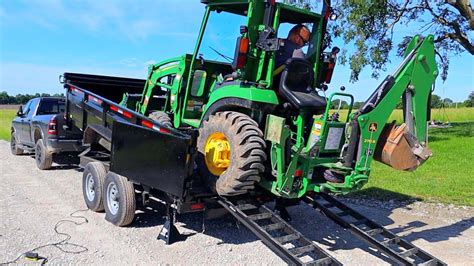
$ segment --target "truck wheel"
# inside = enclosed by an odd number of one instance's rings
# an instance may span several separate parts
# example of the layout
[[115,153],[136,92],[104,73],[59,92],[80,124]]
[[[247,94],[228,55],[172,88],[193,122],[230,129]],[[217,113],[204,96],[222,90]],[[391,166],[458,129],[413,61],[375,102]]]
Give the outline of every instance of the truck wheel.
[[108,172],[105,178],[103,199],[104,197],[104,206],[106,214],[105,219],[113,224],[117,226],[125,226],[130,224],[133,220],[135,215],[136,205],[135,193],[133,184],[124,177],[112,172]]
[[162,111],[157,111],[150,113],[148,117],[154,121],[155,121],[163,125],[163,126],[170,127],[171,129],[172,125],[171,118],[170,119],[169,115]]
[[46,170],[51,168],[52,162],[52,154],[48,152],[44,143],[43,139],[39,139],[36,143],[35,150],[35,158],[37,167],[42,170]]
[[265,146],[262,131],[258,128],[258,124],[248,116],[242,113],[226,111],[227,112],[219,112],[209,117],[209,119],[203,122],[199,130],[199,135],[197,143],[199,153],[198,154],[197,162],[202,175],[216,191],[220,196],[233,196],[243,194],[255,188],[255,183],[260,181],[260,174],[264,172],[264,167],[263,163],[266,159]]
[[14,133],[13,131],[11,134],[11,140],[10,144],[11,152],[13,155],[20,155],[24,153],[23,149],[19,148],[17,144],[18,144],[15,131]]
[[106,170],[104,166],[101,162],[90,162],[84,168],[82,184],[84,201],[89,209],[96,212],[104,211],[103,197],[102,199],[104,183],[106,174]]

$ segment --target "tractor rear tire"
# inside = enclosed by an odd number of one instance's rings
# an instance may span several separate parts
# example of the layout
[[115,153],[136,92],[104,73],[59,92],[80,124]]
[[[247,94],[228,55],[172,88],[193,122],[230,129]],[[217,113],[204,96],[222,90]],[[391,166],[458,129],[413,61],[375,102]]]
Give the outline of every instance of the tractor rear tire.
[[46,170],[51,168],[53,160],[53,156],[52,153],[48,152],[45,144],[43,139],[39,139],[36,143],[35,148],[35,159],[37,167],[42,170]]
[[105,219],[118,227],[126,226],[133,222],[135,215],[136,205],[135,190],[132,182],[128,181],[125,177],[109,171],[106,175],[105,179],[103,192],[104,206],[106,214]]
[[[266,144],[264,140],[262,131],[258,128],[258,124],[248,116],[239,112],[225,111],[210,116],[209,119],[203,122],[199,130],[199,135],[197,143],[198,151],[197,161],[201,174],[208,183],[211,188],[221,196],[234,196],[248,193],[251,190],[255,189],[255,184],[260,181],[260,175],[264,172],[265,168],[263,164],[267,157],[265,151]],[[222,169],[213,167],[212,157],[206,157],[206,148],[209,152],[209,141],[218,133],[220,138],[226,140],[230,149],[230,159],[227,168]],[[223,171],[219,173],[216,169]]]
[[170,117],[169,116],[169,115],[162,111],[157,111],[150,113],[148,117],[154,121],[159,123],[164,126],[167,127],[171,128],[172,126],[172,122]]
[[103,190],[106,173],[106,170],[104,166],[101,162],[90,162],[85,166],[83,174],[83,181],[82,183],[83,195],[87,208],[93,211],[98,212],[104,211],[103,196]]
[[13,155],[20,155],[24,153],[24,150],[20,148],[19,148],[17,139],[16,134],[17,133],[13,132],[11,134],[11,140],[10,144],[11,152]]

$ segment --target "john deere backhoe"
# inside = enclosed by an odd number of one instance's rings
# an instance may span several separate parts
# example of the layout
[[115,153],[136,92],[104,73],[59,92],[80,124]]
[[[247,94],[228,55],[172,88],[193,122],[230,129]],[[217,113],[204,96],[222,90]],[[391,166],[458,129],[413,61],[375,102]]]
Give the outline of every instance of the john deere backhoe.
[[[169,244],[182,238],[174,224],[177,213],[202,212],[209,218],[221,215],[224,208],[249,229],[282,259],[292,265],[341,265],[337,260],[292,226],[286,207],[304,201],[373,246],[399,264],[445,265],[442,261],[396,235],[327,193],[349,193],[368,182],[373,158],[400,170],[414,170],[431,156],[427,141],[430,96],[437,73],[432,36],[415,36],[409,44],[399,67],[385,78],[359,110],[353,110],[353,96],[347,93],[335,92],[326,97],[326,91],[331,80],[339,48],[325,46],[326,26],[332,16],[328,0],[323,0],[321,14],[290,4],[259,0],[205,0],[206,8],[194,52],[150,66],[147,80],[76,73],[64,73],[62,80],[66,89],[66,125],[75,125],[81,129],[86,150],[80,154],[80,162],[84,168],[82,186],[85,204],[93,211],[106,211],[105,219],[118,226],[125,226],[133,222],[137,206],[142,207],[157,199],[166,205],[166,221],[158,236]],[[289,58],[280,66],[275,62],[289,32],[295,25],[307,27],[310,32],[308,44],[304,49],[305,57]],[[390,115],[401,100],[404,108],[404,121],[386,124]],[[332,110],[334,99],[349,101],[348,113]]]
[[[385,78],[359,110],[353,110],[353,96],[347,93],[335,92],[328,97],[324,96],[334,70],[337,48],[327,53],[324,39],[331,12],[329,1],[323,1],[321,14],[296,6],[273,1],[203,0],[206,8],[194,52],[150,66],[147,80],[141,100],[128,102],[127,106],[135,106],[138,112],[174,128],[199,127],[197,168],[204,179],[222,196],[245,194],[259,186],[282,198],[299,198],[311,191],[345,193],[361,188],[368,180],[374,158],[397,169],[413,170],[432,155],[427,146],[427,120],[432,86],[438,73],[434,57],[433,36],[415,36],[406,49],[403,61],[396,70]],[[281,73],[276,74],[275,57],[288,28],[302,23],[312,31],[305,59],[295,58],[288,60]],[[346,97],[349,103],[349,115],[340,116],[330,109],[333,99]],[[385,125],[400,99],[404,107],[404,121]],[[233,58],[222,51],[229,49],[229,37],[235,46]],[[216,42],[216,47],[206,46],[206,37]],[[218,22],[221,16],[232,17],[223,23]],[[231,24],[237,21],[242,24]]]

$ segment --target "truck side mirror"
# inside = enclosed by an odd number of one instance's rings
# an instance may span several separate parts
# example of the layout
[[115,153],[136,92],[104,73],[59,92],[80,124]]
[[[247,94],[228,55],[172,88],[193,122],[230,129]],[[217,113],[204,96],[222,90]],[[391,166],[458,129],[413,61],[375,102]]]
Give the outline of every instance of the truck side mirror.
[[20,106],[16,114],[18,117],[22,117],[24,115],[22,106]]

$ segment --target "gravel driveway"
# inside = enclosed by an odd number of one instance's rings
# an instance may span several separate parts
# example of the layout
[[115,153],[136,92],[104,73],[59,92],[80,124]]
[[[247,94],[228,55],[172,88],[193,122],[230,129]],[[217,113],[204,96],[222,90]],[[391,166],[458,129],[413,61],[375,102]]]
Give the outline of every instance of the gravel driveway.
[[[185,241],[166,246],[156,238],[164,222],[161,206],[138,212],[135,223],[125,228],[118,228],[104,220],[104,214],[89,211],[77,212],[75,216],[81,215],[87,219],[87,224],[80,218],[73,218],[68,215],[77,210],[85,209],[82,196],[81,185],[82,174],[78,169],[67,167],[57,167],[53,170],[43,171],[36,169],[34,160],[29,155],[17,156],[10,155],[8,143],[0,140],[0,179],[2,183],[0,190],[0,263],[12,260],[22,253],[41,245],[60,241],[66,237],[54,233],[54,227],[60,219],[66,219],[83,224],[78,225],[68,222],[61,222],[57,231],[69,234],[72,238],[67,242],[81,246],[69,245],[50,246],[37,250],[39,254],[48,258],[50,263],[61,264],[152,264],[264,264],[281,265],[285,264],[244,227],[236,225],[235,221],[229,217],[203,222],[202,214],[189,214],[178,217],[180,232],[189,235]],[[474,262],[474,208],[447,206],[437,204],[416,202],[411,204],[391,202],[385,203],[372,200],[348,200],[357,210],[391,229],[398,234],[451,265],[468,264]],[[390,264],[388,260],[349,233],[306,205],[302,205],[289,208],[295,227],[328,251],[339,261],[348,265],[375,265]],[[78,254],[63,253],[59,248],[75,252],[86,251]],[[28,262],[23,257],[16,262],[23,264]]]

